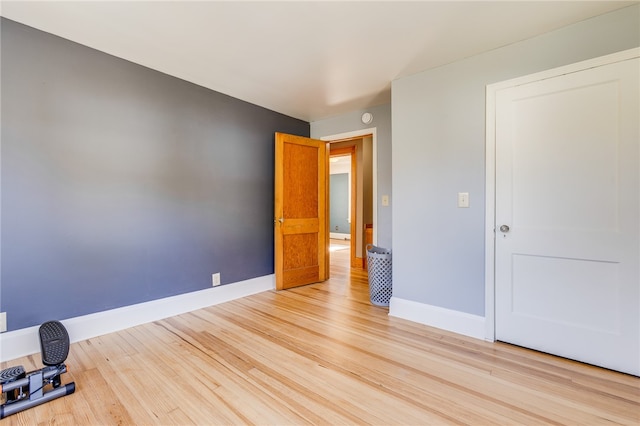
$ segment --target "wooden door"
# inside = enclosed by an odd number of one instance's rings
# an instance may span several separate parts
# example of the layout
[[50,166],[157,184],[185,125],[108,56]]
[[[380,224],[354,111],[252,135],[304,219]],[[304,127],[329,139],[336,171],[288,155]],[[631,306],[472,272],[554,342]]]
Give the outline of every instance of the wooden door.
[[637,58],[531,82],[501,90],[496,95],[496,334],[497,339],[635,375],[640,374],[640,263],[639,104],[640,63]]
[[328,151],[326,142],[282,133],[275,133],[275,215],[274,225],[276,290],[280,290],[328,280],[329,262],[328,203],[327,199],[328,185]]

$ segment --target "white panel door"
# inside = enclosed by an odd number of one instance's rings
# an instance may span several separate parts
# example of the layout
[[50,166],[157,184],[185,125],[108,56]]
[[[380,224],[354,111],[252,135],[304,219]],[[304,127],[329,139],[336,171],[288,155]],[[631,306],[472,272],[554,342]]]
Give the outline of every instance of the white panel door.
[[640,64],[636,58],[500,90],[496,94],[496,180],[495,303],[496,339],[620,371],[640,375],[640,254],[639,96]]

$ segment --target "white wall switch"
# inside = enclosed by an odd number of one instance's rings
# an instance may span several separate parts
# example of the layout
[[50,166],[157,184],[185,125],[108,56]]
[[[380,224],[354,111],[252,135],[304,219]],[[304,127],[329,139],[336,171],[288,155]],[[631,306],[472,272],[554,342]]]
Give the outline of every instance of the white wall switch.
[[461,208],[468,208],[469,206],[469,193],[467,192],[462,192],[458,193],[458,207]]
[[6,332],[7,330],[6,316],[6,312],[2,312],[1,314],[0,312],[0,332]]
[[215,273],[213,274],[212,275],[212,286],[218,286],[221,284],[220,277],[220,273]]
[[389,206],[389,196],[387,195],[382,195],[381,199],[382,205],[383,206]]

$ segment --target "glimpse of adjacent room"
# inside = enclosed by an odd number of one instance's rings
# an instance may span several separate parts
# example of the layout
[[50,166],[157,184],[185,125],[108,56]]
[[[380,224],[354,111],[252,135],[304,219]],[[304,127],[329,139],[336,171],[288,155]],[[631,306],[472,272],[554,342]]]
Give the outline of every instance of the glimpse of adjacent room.
[[373,225],[372,140],[371,135],[348,140],[332,142],[330,149],[330,183],[329,188],[330,210],[329,219],[331,263],[338,262],[342,260],[347,261],[351,268],[366,268],[366,246],[373,242],[372,235]]

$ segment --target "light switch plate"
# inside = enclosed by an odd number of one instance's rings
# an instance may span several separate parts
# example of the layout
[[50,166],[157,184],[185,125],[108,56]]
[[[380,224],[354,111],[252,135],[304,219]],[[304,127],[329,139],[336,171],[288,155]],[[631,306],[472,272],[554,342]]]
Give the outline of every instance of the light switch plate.
[[1,312],[0,315],[0,332],[6,332],[7,330],[6,316],[6,312]]
[[469,206],[469,193],[467,192],[462,192],[458,193],[458,207],[461,208],[468,208]]
[[387,195],[383,195],[381,198],[382,206],[389,206],[389,196]]

